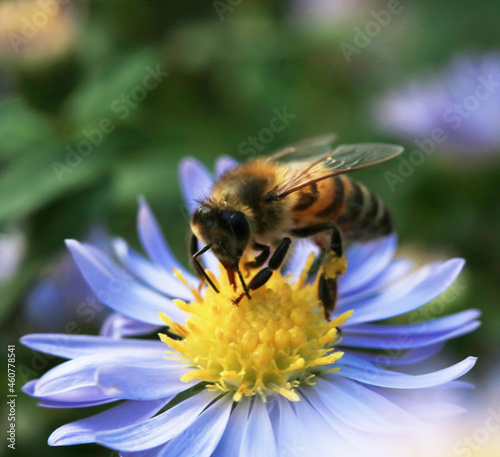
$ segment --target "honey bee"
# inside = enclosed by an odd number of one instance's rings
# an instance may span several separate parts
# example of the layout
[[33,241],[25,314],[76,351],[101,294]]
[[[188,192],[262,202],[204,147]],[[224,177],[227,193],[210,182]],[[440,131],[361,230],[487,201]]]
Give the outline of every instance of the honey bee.
[[[332,147],[336,135],[325,135],[305,140],[277,151],[267,157],[256,158],[226,171],[214,184],[210,196],[202,200],[191,218],[191,257],[198,274],[207,281],[214,290],[219,292],[196,258],[210,249],[226,270],[231,284],[236,288],[235,274],[239,277],[244,292],[233,302],[238,303],[245,295],[251,299],[250,292],[263,286],[283,262],[290,247],[292,238],[311,238],[324,254],[324,268],[319,281],[318,294],[323,304],[327,318],[335,305],[337,293],[337,279],[346,267],[342,265],[344,243],[367,241],[390,234],[393,230],[391,212],[378,196],[363,185],[349,178],[345,174],[381,163],[399,155],[404,150],[400,146],[381,144],[355,144]],[[248,248],[259,253],[253,260],[245,263],[246,268],[261,268],[269,258],[267,266],[263,268],[246,284],[240,269],[240,261]],[[336,261],[337,268],[328,273],[326,262]],[[199,251],[198,240],[206,245]]]

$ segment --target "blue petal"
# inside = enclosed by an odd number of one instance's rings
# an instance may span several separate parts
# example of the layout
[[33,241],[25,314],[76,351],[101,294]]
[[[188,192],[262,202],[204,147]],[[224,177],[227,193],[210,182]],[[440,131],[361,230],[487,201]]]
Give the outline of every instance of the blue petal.
[[355,324],[384,319],[409,312],[431,301],[450,287],[460,272],[464,264],[463,259],[453,259],[441,264],[429,265],[417,271],[394,285],[387,288],[375,296],[363,300],[356,304],[354,313],[344,325],[344,329]]
[[350,248],[346,254],[348,265],[346,273],[339,281],[339,288],[344,294],[351,293],[362,288],[369,283],[387,268],[393,257],[396,249],[397,241],[397,237],[393,235],[372,242],[355,244]]
[[93,443],[96,432],[107,430],[111,430],[128,426],[141,422],[152,417],[164,406],[168,403],[169,399],[161,399],[149,402],[137,401],[128,401],[91,417],[67,424],[55,430],[49,438],[48,442],[50,446],[71,445],[89,443]]
[[212,186],[212,179],[210,174],[204,166],[200,162],[193,158],[186,158],[181,163],[179,169],[182,193],[190,214],[198,207],[200,200],[208,196]]
[[[291,406],[291,402],[280,395],[278,398],[279,418],[277,438],[278,455],[281,457],[287,457],[303,455],[307,455],[310,448],[310,442],[313,437],[307,436],[305,435],[303,425],[298,420]],[[226,454],[229,455],[237,455],[235,454]]]
[[[89,401],[75,402],[70,402],[66,401],[62,402],[50,400],[44,397],[37,402],[37,406],[54,409],[66,409],[81,408],[85,408],[107,404],[119,400],[114,398],[108,398],[96,399],[92,401],[88,400]],[[93,390],[97,392],[97,388]]]
[[171,440],[162,450],[158,457],[183,457],[187,456],[206,457],[210,457],[219,442],[227,424],[233,402],[230,394],[217,401],[196,418],[194,422],[180,434]]
[[299,277],[303,269],[310,254],[313,253],[318,256],[319,252],[319,248],[311,241],[307,239],[303,239],[296,242],[294,246],[292,255],[290,257],[284,270],[284,274],[290,274],[295,277]]
[[382,387],[404,389],[413,389],[426,388],[445,384],[462,376],[472,369],[476,362],[477,358],[473,357],[469,357],[461,362],[447,368],[434,372],[422,375],[410,375],[391,371],[380,368],[373,364],[360,358],[345,354],[337,363],[341,370],[334,374],[326,375],[329,379],[333,379],[338,375],[367,384]]
[[157,264],[166,270],[169,275],[174,268],[180,271],[188,283],[192,285],[198,285],[198,280],[181,265],[174,256],[164,238],[160,228],[154,216],[145,199],[140,198],[139,202],[140,206],[138,216],[138,231],[141,242],[148,256]]
[[170,297],[191,301],[193,297],[192,293],[184,284],[171,274],[153,264],[129,247],[127,243],[122,239],[114,239],[113,245],[116,255],[128,270],[152,288],[165,294]]
[[133,425],[110,431],[97,431],[94,441],[110,448],[125,451],[139,451],[156,447],[162,445],[180,434],[195,421],[199,414],[216,398],[216,394],[205,391],[203,391],[178,404],[164,412],[137,425]]
[[149,324],[135,320],[113,311],[105,320],[100,329],[100,335],[104,337],[117,338],[121,338],[131,336],[144,335],[157,332],[162,326],[154,325]]
[[442,342],[462,335],[472,331],[477,328],[480,324],[476,319],[480,316],[480,312],[476,310],[470,310],[430,321],[417,324],[401,325],[357,325],[346,328],[343,334],[342,342],[342,346],[366,348],[399,349],[406,349],[427,346]]
[[371,324],[359,324],[346,329],[345,332],[350,334],[369,335],[380,335],[405,334],[418,335],[425,334],[429,335],[454,330],[473,321],[478,319],[481,315],[481,311],[474,309],[471,309],[431,320],[427,320],[406,325],[393,325]]
[[25,393],[40,400],[37,404],[44,407],[51,408],[75,408],[95,406],[115,401],[118,399],[106,396],[96,387],[86,387],[75,389],[70,391],[52,395],[41,396],[35,394],[36,383],[37,384],[39,380],[32,380],[25,384],[22,389]]
[[352,428],[374,433],[393,433],[407,427],[421,425],[417,419],[398,406],[364,386],[349,380],[337,376],[334,381],[332,377],[326,380],[318,377],[317,382],[313,389],[305,389],[305,393],[314,406],[315,395],[317,395],[328,409],[343,422]]
[[431,421],[437,421],[452,418],[464,414],[467,410],[460,406],[454,404],[443,402],[424,403],[418,402],[413,402],[405,398],[404,402],[400,400],[400,404],[404,406],[406,409],[410,410],[418,417],[424,421],[428,422]]
[[150,449],[138,451],[136,452],[120,452],[119,457],[158,457],[158,456],[162,449],[162,448],[166,446],[164,444]]
[[349,455],[353,455],[353,451],[357,455],[362,455],[375,444],[372,434],[361,431],[352,427],[351,427],[337,417],[321,400],[315,391],[315,388],[307,387],[301,390],[302,395],[303,395],[315,410],[345,441],[349,443]]
[[215,457],[239,456],[240,450],[242,443],[244,433],[246,428],[251,404],[251,400],[247,398],[243,398],[242,400],[235,404],[235,407],[231,414],[227,427],[213,455]]
[[26,383],[22,386],[22,391],[27,394],[31,396],[34,396],[34,391],[36,384],[38,381],[38,379],[34,379],[36,380],[31,380]]
[[124,357],[120,357],[113,354],[109,354],[99,355],[83,356],[63,363],[55,367],[43,375],[36,384],[34,392],[36,396],[43,396],[52,395],[84,387],[90,387],[95,386],[95,374],[97,369],[104,364],[115,364],[119,362],[133,364],[139,371],[141,367],[154,366],[158,365],[158,356],[146,357],[143,354],[138,356],[130,354]]
[[438,386],[432,389],[439,390],[451,390],[460,389],[475,390],[476,388],[475,384],[469,382],[456,380],[451,382],[444,385]]
[[130,354],[134,354],[138,357],[142,357],[145,353],[152,357],[156,356],[160,361],[164,355],[166,347],[162,342],[158,341],[120,339],[116,339],[98,336],[59,334],[32,334],[24,336],[20,339],[21,343],[30,348],[35,350],[60,357],[72,359],[79,356],[108,353],[111,355],[119,355],[126,356]]
[[151,324],[164,325],[158,314],[161,310],[169,315],[172,319],[182,324],[186,319],[186,315],[174,305],[172,301],[144,286],[139,283],[125,271],[119,268],[104,256],[102,252],[92,246],[81,244],[74,240],[68,240],[66,243],[86,280],[101,301],[111,308],[120,313],[137,320]]
[[[465,412],[466,410],[459,406],[441,401],[442,395],[441,391],[433,400],[429,391],[433,389],[425,389],[422,393],[426,396],[425,401],[418,398],[412,398],[404,395],[405,391],[398,391],[397,393],[374,387],[370,387],[371,390],[386,398],[390,401],[399,405],[406,410],[426,423],[433,421],[440,420],[456,416]],[[415,397],[415,393],[412,391],[412,397]]]
[[[305,398],[300,401],[292,403],[298,422],[302,426],[303,432],[308,438],[307,455],[322,457],[330,457],[332,454],[332,449],[335,449],[335,454],[345,456],[351,455],[351,446],[347,446],[345,439],[328,423],[324,419],[310,404]],[[293,444],[293,434],[290,438]]]
[[365,284],[362,288],[346,293],[340,289],[338,302],[340,306],[346,307],[350,306],[356,307],[356,303],[375,294],[384,288],[398,281],[408,274],[411,270],[413,265],[412,261],[405,259],[399,259],[393,261],[374,279],[369,284]]
[[255,456],[264,457],[278,457],[278,454],[273,430],[266,404],[260,398],[256,398],[249,416],[247,426],[245,430],[240,451],[239,457],[251,457]]
[[[425,361],[439,353],[443,347],[445,342],[406,351],[397,350],[393,351],[388,351],[382,354],[362,353],[357,352],[351,355],[359,356],[368,361],[377,364],[392,366],[404,366],[413,365]],[[345,354],[351,354],[348,350]],[[404,355],[400,354],[404,351]]]
[[195,385],[195,380],[187,383],[181,381],[180,378],[190,371],[187,366],[178,362],[168,361],[164,361],[166,366],[139,367],[125,364],[106,364],[98,368],[95,377],[98,386],[106,395],[118,398],[133,400],[139,400],[146,401],[175,395]]
[[221,176],[227,171],[237,166],[238,162],[234,159],[232,157],[226,156],[222,156],[217,159],[215,167],[216,175],[217,179]]

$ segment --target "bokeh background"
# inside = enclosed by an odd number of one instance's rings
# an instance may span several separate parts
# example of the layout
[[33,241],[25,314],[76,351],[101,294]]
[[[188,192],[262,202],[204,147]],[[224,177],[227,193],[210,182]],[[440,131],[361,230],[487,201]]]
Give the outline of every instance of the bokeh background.
[[[407,151],[403,157],[355,175],[378,193],[393,210],[402,253],[420,263],[459,255],[468,261],[457,283],[442,297],[418,313],[421,320],[472,307],[483,310],[483,326],[474,333],[448,343],[441,359],[455,362],[471,354],[481,357],[469,379],[479,385],[469,401],[479,406],[483,386],[500,384],[493,374],[500,343],[500,247],[498,243],[500,224],[499,186],[500,176],[500,2],[493,0],[478,2],[389,0],[227,0],[200,2],[153,0],[70,1],[66,0],[1,0],[0,5],[0,317],[3,353],[1,392],[7,391],[7,344],[17,345],[17,456],[115,455],[110,451],[91,445],[72,448],[47,448],[46,439],[58,425],[89,415],[89,411],[41,409],[20,391],[21,386],[57,363],[55,359],[42,358],[18,344],[20,335],[31,332],[97,333],[107,311],[96,306],[93,313],[78,307],[92,296],[65,251],[64,238],[88,239],[105,247],[110,235],[120,235],[137,248],[136,221],[137,197],[146,196],[177,255],[187,264],[188,214],[182,203],[176,169],[182,157],[193,156],[211,168],[217,156],[226,154],[243,161],[313,135],[334,131],[342,142],[386,142],[403,144]],[[274,116],[284,119],[283,128],[272,130]],[[479,425],[489,416],[479,409]],[[0,453],[11,451],[2,443]]]

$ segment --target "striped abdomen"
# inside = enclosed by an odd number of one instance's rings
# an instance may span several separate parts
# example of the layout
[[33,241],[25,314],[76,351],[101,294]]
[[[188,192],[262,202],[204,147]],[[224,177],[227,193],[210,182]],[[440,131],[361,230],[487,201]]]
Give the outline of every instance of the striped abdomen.
[[379,197],[363,185],[343,175],[338,175],[307,187],[298,195],[298,199],[293,209],[293,215],[296,226],[301,227],[329,221],[335,222],[341,230],[343,237],[349,241],[365,241],[387,235],[392,232],[392,220],[389,210]]

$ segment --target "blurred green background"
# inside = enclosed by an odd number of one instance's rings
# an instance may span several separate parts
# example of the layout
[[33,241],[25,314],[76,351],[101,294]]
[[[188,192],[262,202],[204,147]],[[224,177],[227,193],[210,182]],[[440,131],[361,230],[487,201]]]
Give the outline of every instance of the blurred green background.
[[[200,2],[153,0],[117,0],[64,3],[50,0],[37,2],[0,1],[1,64],[0,73],[0,232],[6,242],[14,233],[20,250],[18,265],[0,283],[1,345],[17,344],[17,388],[58,362],[52,359],[37,364],[33,353],[17,343],[20,335],[35,331],[65,331],[28,316],[26,294],[53,273],[65,251],[64,238],[85,239],[96,224],[138,246],[136,231],[137,196],[146,196],[176,254],[186,263],[188,226],[176,171],[181,158],[192,155],[212,169],[216,156],[229,154],[241,162],[250,158],[245,143],[268,127],[276,110],[295,115],[284,129],[259,145],[261,155],[301,139],[330,131],[338,132],[340,142],[399,142],[411,149],[415,146],[380,132],[373,117],[373,103],[385,92],[420,75],[439,70],[457,54],[487,52],[500,48],[500,2],[400,1],[401,11],[348,63],[340,44],[353,42],[356,27],[363,28],[373,18],[370,12],[387,8],[388,1],[331,1],[330,8],[315,10],[315,1],[228,0]],[[498,189],[500,164],[496,153],[481,161],[436,152],[392,191],[383,173],[397,171],[398,161],[357,173],[356,177],[374,190],[392,207],[403,254],[416,258],[417,263],[458,256],[468,260],[456,286],[439,303],[429,305],[431,317],[475,306],[484,312],[483,326],[477,331],[448,344],[444,353],[454,362],[468,355],[480,356],[480,363],[469,379],[481,381],[495,361],[494,349],[500,344],[500,291],[498,285],[500,266]],[[17,455],[115,455],[109,451],[92,445],[73,448],[47,448],[46,439],[57,426],[99,410],[51,410],[38,408],[32,398],[18,396]],[[98,328],[78,321],[78,331],[97,333]]]

